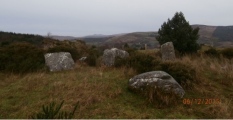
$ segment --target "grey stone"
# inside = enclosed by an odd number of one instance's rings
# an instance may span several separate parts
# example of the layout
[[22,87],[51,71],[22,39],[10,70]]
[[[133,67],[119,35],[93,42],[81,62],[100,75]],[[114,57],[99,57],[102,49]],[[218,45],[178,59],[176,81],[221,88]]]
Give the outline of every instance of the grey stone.
[[103,59],[103,63],[107,66],[113,66],[115,62],[115,59],[116,57],[125,58],[129,56],[129,53],[123,50],[118,49],[116,48],[111,48],[113,49],[108,49],[104,50]]
[[72,58],[70,53],[68,52],[59,52],[55,53],[48,53],[44,55],[45,59],[45,62],[48,67],[49,67],[50,71],[57,71],[66,70],[73,69],[75,64],[73,59]]
[[172,42],[166,42],[168,43],[163,43],[165,44],[161,45],[161,48],[162,60],[173,60],[177,57],[175,57],[175,52],[174,47]]
[[185,93],[184,89],[180,86],[172,76],[167,73],[163,71],[150,71],[152,72],[148,72],[140,74],[136,76],[135,76],[129,80],[129,84],[128,84],[130,89],[138,91],[142,91],[147,87],[149,87],[155,89],[155,90],[158,89],[162,90],[167,93],[173,93],[181,98],[183,97]]

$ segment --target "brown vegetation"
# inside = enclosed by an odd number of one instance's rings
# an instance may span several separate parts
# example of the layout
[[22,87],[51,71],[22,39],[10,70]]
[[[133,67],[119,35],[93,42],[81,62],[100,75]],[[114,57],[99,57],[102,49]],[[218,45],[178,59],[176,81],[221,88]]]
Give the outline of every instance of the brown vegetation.
[[[233,83],[233,70],[232,63],[233,61],[225,58],[216,58],[203,55],[187,55],[177,59],[175,62],[186,64],[192,67],[196,72],[195,82],[192,89],[185,89],[186,93],[183,99],[175,99],[177,103],[168,107],[164,106],[159,106],[160,102],[149,102],[148,99],[129,91],[127,87],[128,80],[132,77],[137,74],[134,69],[125,67],[117,68],[95,67],[90,67],[77,62],[75,70],[51,73],[43,72],[31,73],[26,75],[8,74],[0,74],[1,79],[0,82],[0,118],[27,118],[41,109],[41,106],[49,103],[53,101],[58,102],[65,101],[63,108],[66,111],[73,109],[75,103],[79,100],[80,106],[75,113],[75,118],[155,118],[233,118],[232,107],[232,103],[233,91],[232,87]],[[194,102],[192,104],[184,103],[184,99],[194,100],[197,99],[219,99],[220,103],[212,103],[207,104],[203,103],[199,104]],[[162,97],[166,100],[166,95]]]

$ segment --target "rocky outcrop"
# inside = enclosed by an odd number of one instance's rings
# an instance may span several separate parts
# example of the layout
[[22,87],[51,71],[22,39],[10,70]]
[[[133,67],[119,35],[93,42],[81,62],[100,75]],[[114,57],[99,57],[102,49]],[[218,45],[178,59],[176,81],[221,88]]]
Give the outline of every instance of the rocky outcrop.
[[162,60],[173,60],[177,57],[175,57],[175,52],[174,47],[172,42],[166,42],[168,43],[163,43],[165,44],[161,45],[161,48]]
[[111,48],[113,49],[108,49],[104,50],[103,59],[103,61],[104,65],[109,66],[113,66],[115,62],[115,59],[116,57],[125,58],[129,56],[129,53],[123,50],[122,50],[115,48]]
[[56,53],[48,53],[44,55],[45,59],[45,62],[48,67],[49,67],[50,71],[57,71],[66,70],[73,69],[74,67],[74,60],[72,58],[71,54],[68,52],[60,52]]
[[145,92],[146,88],[151,88],[155,90],[161,90],[166,93],[172,93],[181,98],[184,96],[185,92],[183,88],[178,84],[174,78],[167,73],[162,71],[150,71],[152,72],[148,72],[140,74],[136,76],[135,76],[129,80],[129,84],[128,85],[131,90]]

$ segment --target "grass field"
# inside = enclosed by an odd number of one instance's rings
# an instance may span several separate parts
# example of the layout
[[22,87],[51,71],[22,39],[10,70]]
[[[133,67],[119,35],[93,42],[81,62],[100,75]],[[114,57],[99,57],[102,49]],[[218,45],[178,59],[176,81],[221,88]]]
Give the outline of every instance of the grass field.
[[[191,65],[197,70],[197,81],[192,89],[185,89],[186,93],[183,99],[177,99],[178,104],[173,106],[158,108],[154,103],[150,103],[145,97],[129,91],[127,87],[128,80],[135,75],[135,70],[124,68],[91,67],[78,63],[77,64],[74,70],[58,72],[40,72],[23,75],[11,74],[6,74],[0,73],[0,118],[22,118],[26,119],[33,115],[42,109],[42,105],[46,105],[53,101],[60,103],[63,99],[65,102],[62,109],[70,112],[78,100],[80,104],[79,107],[75,113],[75,118],[133,118],[152,118],[156,119],[161,118],[233,118],[233,100],[233,61],[222,58],[220,59],[203,56],[198,57],[189,55],[176,60]],[[192,104],[184,104],[185,100],[193,100]]]

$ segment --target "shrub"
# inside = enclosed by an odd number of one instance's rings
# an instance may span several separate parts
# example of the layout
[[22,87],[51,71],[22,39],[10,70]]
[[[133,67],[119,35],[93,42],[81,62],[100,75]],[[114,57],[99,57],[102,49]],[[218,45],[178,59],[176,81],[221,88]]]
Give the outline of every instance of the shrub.
[[122,58],[116,57],[115,60],[115,67],[119,67],[124,66],[132,68],[136,70],[138,72],[136,73],[141,73],[150,71],[155,70],[157,64],[158,65],[160,62],[161,61],[152,56],[143,54],[138,52],[134,52],[134,54],[131,54],[130,57],[126,58]]
[[160,50],[156,50],[154,54],[156,57],[160,57],[160,59],[162,55]]
[[215,57],[219,57],[219,55],[218,51],[214,48],[211,48],[203,52],[207,55],[209,55]]
[[191,66],[178,62],[168,62],[170,61],[162,62],[159,58],[144,54],[136,52],[127,58],[124,58],[116,57],[115,62],[115,67],[120,67],[125,66],[129,68],[133,68],[138,73],[148,72],[150,71],[159,70],[164,71],[171,75],[176,81],[184,87],[191,87],[192,85],[191,83],[195,81],[196,77],[196,73],[195,69]]
[[229,59],[232,59],[233,57],[233,48],[226,48],[222,50],[221,53],[223,56]]
[[126,51],[131,55],[136,53],[136,50],[137,49],[128,47],[124,49]]
[[129,62],[131,56],[127,58],[122,58],[118,56],[116,57],[115,58],[114,67],[130,67]]
[[88,55],[86,60],[85,60],[88,65],[91,66],[96,66],[97,64],[97,59],[101,56],[102,52],[96,48],[97,47],[91,46],[93,47],[88,50]]
[[155,107],[161,108],[165,108],[177,105],[179,102],[180,101],[176,99],[180,99],[179,96],[175,95],[175,94],[170,92],[166,92],[159,88],[155,89],[153,88],[155,87],[149,87],[145,88],[145,89],[142,94],[144,94],[145,97],[147,97],[148,101],[152,103],[155,103],[153,104],[157,106]]
[[47,53],[60,52],[69,52],[71,55],[74,61],[78,60],[80,57],[80,53],[74,48],[69,47],[71,46],[60,45],[58,46],[56,46],[52,48],[49,48],[47,51]]
[[195,81],[196,79],[196,72],[194,68],[186,64],[185,64],[178,62],[164,62],[160,64],[160,69],[166,72],[172,76],[176,81],[184,87],[188,87],[192,85],[191,83]]
[[85,61],[89,66],[96,66],[97,62],[96,63],[97,57],[94,55],[89,55]]
[[0,49],[0,71],[6,72],[23,73],[32,72],[40,70],[45,67],[45,63],[43,51],[44,50],[40,49],[33,45],[28,43],[13,43]]
[[44,106],[43,104],[42,109],[42,111],[36,114],[31,116],[32,119],[72,119],[74,116],[74,114],[78,106],[78,103],[77,103],[72,111],[73,112],[68,113],[63,111],[60,111],[62,106],[64,102],[63,100],[59,105],[55,105],[57,104],[54,102],[50,103],[48,106]]

